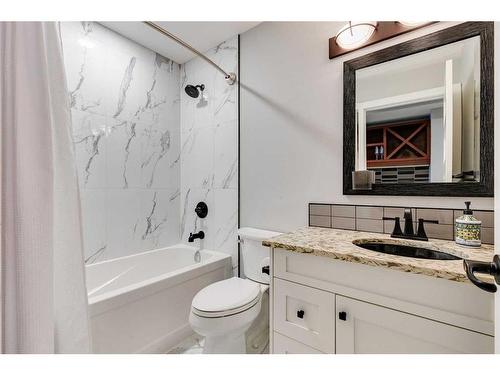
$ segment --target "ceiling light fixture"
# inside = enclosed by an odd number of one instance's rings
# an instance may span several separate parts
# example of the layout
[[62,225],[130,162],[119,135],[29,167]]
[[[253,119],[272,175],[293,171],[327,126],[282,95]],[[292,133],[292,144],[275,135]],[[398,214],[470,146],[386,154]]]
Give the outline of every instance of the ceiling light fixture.
[[340,29],[336,36],[335,42],[343,49],[351,49],[358,48],[369,40],[375,31],[377,27],[377,22],[364,22],[354,23],[350,22]]
[[428,23],[427,21],[396,21],[398,22],[404,26],[409,27],[417,27],[422,25]]

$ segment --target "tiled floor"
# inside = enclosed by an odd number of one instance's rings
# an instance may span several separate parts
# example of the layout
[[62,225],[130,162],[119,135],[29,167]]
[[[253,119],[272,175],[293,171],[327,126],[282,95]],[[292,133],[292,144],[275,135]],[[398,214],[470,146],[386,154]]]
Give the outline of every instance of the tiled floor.
[[[204,338],[201,336],[195,333],[184,340],[178,344],[166,354],[202,354],[203,349],[204,345]],[[257,340],[253,339],[254,345],[252,345],[247,341],[247,354],[269,354],[268,341],[265,336],[259,335],[260,336]],[[265,333],[267,336],[267,331]]]
[[166,354],[202,354],[204,342],[204,338],[201,336],[195,333],[184,340],[177,345]]

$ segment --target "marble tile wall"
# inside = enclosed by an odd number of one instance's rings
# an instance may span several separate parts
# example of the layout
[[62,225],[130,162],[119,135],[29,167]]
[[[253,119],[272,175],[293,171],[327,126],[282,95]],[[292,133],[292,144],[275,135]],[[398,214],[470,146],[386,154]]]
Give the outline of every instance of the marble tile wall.
[[[236,273],[238,246],[237,242],[238,204],[238,123],[237,83],[231,86],[226,83],[222,74],[200,58],[194,58],[181,66],[181,169],[180,197],[181,213],[181,240],[186,243],[190,232],[203,230],[206,236],[201,244],[204,248],[217,250],[233,255],[233,268]],[[228,72],[238,72],[238,38],[236,36],[209,50],[205,54]],[[205,84],[205,99],[189,97],[184,91],[186,84]],[[205,201],[209,207],[208,216],[204,219],[198,218],[193,210],[199,201]]]
[[97,23],[89,22],[63,22],[61,27],[67,82],[70,94],[73,128],[73,134],[81,192],[85,256],[87,264],[179,243],[180,209],[181,200],[180,189],[180,66],[172,61],[123,37]]

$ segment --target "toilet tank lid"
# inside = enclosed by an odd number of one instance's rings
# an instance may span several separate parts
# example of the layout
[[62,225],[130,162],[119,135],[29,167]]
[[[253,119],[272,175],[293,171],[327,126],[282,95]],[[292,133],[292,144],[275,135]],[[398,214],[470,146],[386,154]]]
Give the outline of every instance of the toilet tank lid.
[[282,234],[283,233],[278,232],[260,229],[248,227],[238,228],[238,235],[243,239],[259,240],[260,241],[268,239]]

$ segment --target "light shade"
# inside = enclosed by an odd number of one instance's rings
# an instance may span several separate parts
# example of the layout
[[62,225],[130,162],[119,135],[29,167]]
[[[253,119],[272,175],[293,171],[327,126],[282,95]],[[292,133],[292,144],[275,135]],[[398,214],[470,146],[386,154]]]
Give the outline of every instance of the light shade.
[[409,27],[416,27],[424,24],[428,22],[426,21],[397,21],[404,26]]
[[377,22],[362,22],[354,23],[350,22],[340,29],[336,36],[335,42],[342,48],[347,49],[351,49],[356,48],[362,45],[367,41],[368,41],[375,31],[376,30]]

